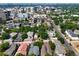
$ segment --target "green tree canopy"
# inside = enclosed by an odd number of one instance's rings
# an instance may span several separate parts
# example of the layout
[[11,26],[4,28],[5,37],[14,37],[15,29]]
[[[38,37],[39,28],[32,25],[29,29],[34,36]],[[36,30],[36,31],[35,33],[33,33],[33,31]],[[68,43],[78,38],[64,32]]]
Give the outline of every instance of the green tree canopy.
[[26,32],[27,34],[27,32],[32,30],[33,29],[29,26],[23,27],[25,26],[21,26],[19,30],[21,32]]
[[41,50],[43,44],[43,40],[38,40],[40,41],[34,42],[34,46],[38,46]]
[[11,38],[15,40],[17,37],[17,33],[16,35]]
[[22,38],[23,40],[28,37],[27,33],[23,33],[22,36]]
[[56,47],[54,43],[50,40],[49,43],[50,46],[53,51],[55,50],[55,46]]
[[63,45],[65,43],[64,39],[60,37],[58,37],[58,39]]
[[66,29],[70,29],[74,30],[75,29],[79,29],[78,25],[74,23],[70,22],[65,22],[67,23],[61,23],[60,26],[62,30],[63,34]]
[[10,37],[10,35],[9,34],[5,32],[5,33],[2,34],[2,39],[9,39]]
[[9,44],[10,43],[6,42],[0,45],[0,51],[2,52],[9,48]]
[[43,39],[47,39],[48,37],[47,30],[46,32],[47,28],[48,27],[46,27],[42,24],[37,28],[39,28],[38,31],[38,35]]
[[37,34],[43,39],[47,39],[48,37],[48,36],[47,32],[43,32],[41,31]]

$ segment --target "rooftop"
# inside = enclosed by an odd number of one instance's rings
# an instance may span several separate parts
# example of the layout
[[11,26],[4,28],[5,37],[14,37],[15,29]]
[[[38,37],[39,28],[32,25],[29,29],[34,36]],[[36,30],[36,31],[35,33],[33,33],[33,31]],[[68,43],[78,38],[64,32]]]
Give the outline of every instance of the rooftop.
[[10,48],[5,51],[4,54],[6,54],[10,56],[11,55],[13,55],[13,52],[16,50],[17,46],[16,44],[12,44]]
[[79,41],[72,41],[71,44],[75,50],[79,53]]
[[68,33],[73,37],[79,37],[71,30],[67,30]]
[[37,56],[39,55],[39,47],[37,46],[33,46],[31,43],[31,46],[29,50],[29,53],[27,54],[31,55],[32,53]]
[[20,47],[18,48],[17,53],[22,53],[20,54],[26,55],[27,53],[27,43],[21,43]]

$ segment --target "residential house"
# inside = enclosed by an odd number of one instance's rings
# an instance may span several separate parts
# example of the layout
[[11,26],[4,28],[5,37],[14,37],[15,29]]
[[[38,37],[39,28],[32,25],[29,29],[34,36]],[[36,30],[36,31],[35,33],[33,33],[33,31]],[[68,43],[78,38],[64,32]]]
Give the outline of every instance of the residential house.
[[71,44],[71,46],[76,55],[79,56],[79,41],[72,41]]
[[23,41],[31,40],[32,42],[34,33],[29,31],[28,33],[27,31],[28,38]]
[[71,40],[79,40],[79,38],[77,34],[76,34],[71,30],[66,30],[65,32],[67,37]]
[[16,42],[21,42],[22,40],[21,34],[22,35],[21,33],[17,33],[17,36],[15,40],[13,41]]
[[4,54],[10,56],[14,55],[18,47],[16,44],[12,44],[10,48],[5,51]]
[[52,55],[52,51],[50,47],[48,42],[45,42],[41,49],[41,56],[45,56],[47,54]]
[[21,43],[15,55],[17,55],[19,53],[25,56],[27,55],[27,50],[28,46],[27,43]]
[[28,54],[29,55],[35,54],[33,55],[38,56],[39,54],[39,47],[37,46],[33,46],[33,44],[31,44]]

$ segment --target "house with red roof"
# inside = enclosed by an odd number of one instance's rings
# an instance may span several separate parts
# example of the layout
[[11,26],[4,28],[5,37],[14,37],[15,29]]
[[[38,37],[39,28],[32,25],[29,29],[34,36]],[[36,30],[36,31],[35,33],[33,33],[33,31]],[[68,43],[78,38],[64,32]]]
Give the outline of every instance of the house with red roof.
[[27,43],[21,43],[20,46],[17,51],[15,55],[19,54],[19,53],[25,56],[26,54],[27,56],[27,50],[28,46]]

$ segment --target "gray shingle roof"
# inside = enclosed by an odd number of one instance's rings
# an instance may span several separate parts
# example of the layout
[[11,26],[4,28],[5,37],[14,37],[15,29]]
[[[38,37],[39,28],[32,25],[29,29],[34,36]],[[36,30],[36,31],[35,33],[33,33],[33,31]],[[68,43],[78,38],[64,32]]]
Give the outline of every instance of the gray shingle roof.
[[39,47],[37,46],[31,46],[31,49],[30,47],[28,55],[34,54],[34,55],[38,56],[39,54]]
[[17,45],[16,44],[12,44],[10,48],[5,51],[4,54],[11,56],[16,49]]
[[79,37],[75,34],[74,33],[72,30],[67,30],[68,33],[73,37]]
[[20,33],[16,34],[18,35],[17,38],[13,41],[17,42],[21,42],[22,40],[21,34]]

